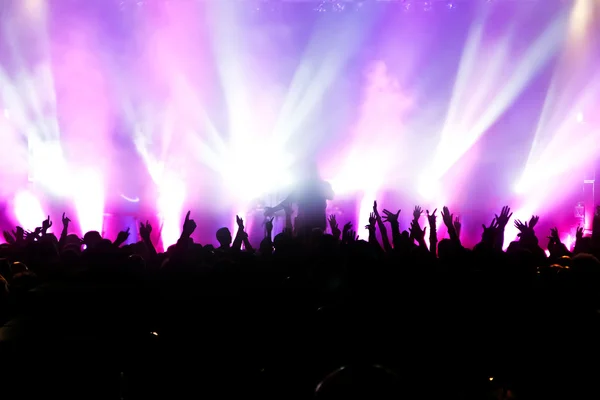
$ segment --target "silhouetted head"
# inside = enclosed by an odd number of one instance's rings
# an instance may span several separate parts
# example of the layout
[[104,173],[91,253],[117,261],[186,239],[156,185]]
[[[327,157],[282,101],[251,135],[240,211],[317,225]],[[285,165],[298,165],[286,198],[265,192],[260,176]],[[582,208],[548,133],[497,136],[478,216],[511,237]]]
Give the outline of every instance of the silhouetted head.
[[449,239],[442,239],[438,244],[438,255],[441,260],[445,260],[451,258],[454,254],[454,247],[451,240]]
[[230,247],[232,242],[232,237],[231,233],[228,228],[224,227],[218,230],[216,234],[217,241],[219,242],[221,248],[222,247]]
[[66,239],[66,245],[81,246],[82,241],[77,235],[73,234],[69,234]]
[[571,268],[574,274],[578,276],[582,277],[582,279],[590,278],[594,278],[596,279],[600,278],[600,262],[594,255],[581,253],[572,258],[571,263]]
[[68,247],[66,246],[61,255],[61,260],[63,264],[67,269],[71,269],[77,267],[80,261],[80,249],[72,246]]
[[11,265],[11,271],[13,275],[13,276],[28,271],[28,267],[23,263],[19,262],[16,262]]
[[270,238],[264,238],[261,242],[259,248],[260,253],[263,255],[268,255],[272,254],[273,248],[271,240],[268,239]]
[[97,246],[102,240],[102,237],[99,232],[95,231],[90,231],[85,234],[83,238],[83,244],[84,244],[89,248],[93,248]]

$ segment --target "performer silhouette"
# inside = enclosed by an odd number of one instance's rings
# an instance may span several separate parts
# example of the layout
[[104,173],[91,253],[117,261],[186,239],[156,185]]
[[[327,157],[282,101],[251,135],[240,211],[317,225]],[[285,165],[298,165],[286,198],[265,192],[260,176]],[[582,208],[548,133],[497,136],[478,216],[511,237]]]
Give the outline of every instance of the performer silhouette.
[[311,163],[302,172],[302,176],[294,191],[282,202],[274,207],[267,207],[265,210],[265,216],[271,216],[277,212],[292,204],[297,205],[296,231],[300,232],[317,228],[325,231],[327,224],[327,217],[326,212],[327,200],[332,200],[334,196],[333,190],[330,184],[322,179],[319,174],[318,169],[315,163]]

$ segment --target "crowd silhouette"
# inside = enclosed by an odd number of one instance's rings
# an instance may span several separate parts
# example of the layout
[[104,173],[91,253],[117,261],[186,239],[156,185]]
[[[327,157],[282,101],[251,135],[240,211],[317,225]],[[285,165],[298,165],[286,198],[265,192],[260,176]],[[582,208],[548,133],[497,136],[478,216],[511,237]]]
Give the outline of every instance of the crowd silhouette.
[[[59,237],[47,231],[54,225],[50,217],[31,233],[19,227],[3,234],[7,243],[0,246],[0,355],[2,398],[94,398],[113,399],[254,397],[280,399],[388,399],[410,398],[485,399],[597,398],[599,391],[600,273],[600,207],[596,210],[591,238],[578,229],[574,249],[567,249],[556,228],[541,237],[535,230],[540,217],[533,215],[529,221],[513,221],[510,207],[505,207],[482,227],[480,242],[471,250],[461,244],[461,223],[446,206],[439,212],[414,208],[409,226],[400,226],[400,210],[389,211],[374,203],[363,241],[350,222],[342,226],[335,216],[325,217],[325,200],[333,195],[328,186],[318,185],[266,211],[265,234],[258,249],[251,248],[242,218],[237,218],[235,237],[227,227],[216,231],[216,245],[195,243],[191,237],[199,224],[187,212],[178,242],[160,254],[152,243],[153,227],[148,222],[139,224],[139,243],[125,245],[130,231],[120,232],[114,241],[90,231],[81,238],[69,232],[70,220],[64,213]],[[504,250],[504,231],[513,222],[520,236]],[[285,213],[286,223],[283,232],[273,232],[273,214],[279,210]],[[438,238],[439,223],[444,224],[449,237]],[[547,239],[549,257],[539,244]]]

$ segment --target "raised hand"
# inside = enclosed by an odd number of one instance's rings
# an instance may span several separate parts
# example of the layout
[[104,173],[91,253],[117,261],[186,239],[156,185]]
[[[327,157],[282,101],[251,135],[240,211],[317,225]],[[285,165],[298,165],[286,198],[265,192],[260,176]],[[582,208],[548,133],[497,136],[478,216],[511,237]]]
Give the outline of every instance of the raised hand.
[[558,230],[555,226],[555,228],[551,228],[550,232],[551,232],[549,239],[551,239],[556,243],[561,243],[561,241],[559,235]]
[[437,216],[436,217],[437,208],[430,214],[428,209],[426,212],[427,217],[430,227],[434,227],[436,226],[436,222]]
[[420,206],[415,206],[415,208],[413,212],[413,219],[417,221],[418,221],[423,212]]
[[23,228],[19,226],[17,226],[15,230],[12,231],[13,236],[17,242],[23,240],[25,237],[25,232]]
[[344,225],[342,234],[344,238],[346,237],[347,233],[351,230],[353,226],[351,222],[348,222]]
[[578,226],[576,230],[576,240],[581,240],[583,238],[584,234],[584,228],[580,226]]
[[194,220],[190,218],[191,211],[188,211],[185,218],[183,228],[183,235],[187,236],[189,237],[195,230],[197,226],[197,225]]
[[338,228],[338,224],[337,221],[335,214],[333,214],[329,216],[328,221],[330,226],[333,231],[334,227],[336,229]]
[[498,224],[499,229],[504,229],[507,225],[509,221],[513,214],[508,206],[503,206],[502,210],[500,215],[495,214],[495,217]]
[[419,225],[418,221],[414,220],[411,223],[411,227],[409,228],[410,236],[412,237],[420,243],[423,243],[427,228],[421,229],[420,225]]
[[150,238],[150,235],[152,231],[152,227],[150,223],[147,220],[146,223],[140,223],[140,230],[139,228],[140,237],[145,240]]
[[24,231],[23,235],[26,240],[28,241],[35,240],[38,238],[42,231],[42,228],[40,227],[36,227],[34,231]]
[[376,200],[375,199],[373,206],[373,213],[377,216],[379,216],[378,208],[378,204]]
[[496,218],[493,218],[488,228],[487,226],[486,228],[485,224],[482,224],[482,227],[484,231],[487,230],[494,229],[498,228],[499,225],[498,224]]
[[338,225],[336,218],[336,217],[333,213],[328,219],[329,224],[333,236],[339,239],[341,232]]
[[401,212],[400,208],[397,212],[398,213],[393,213],[389,211],[386,209],[383,210],[384,215],[383,220],[385,222],[393,223],[397,223],[398,221],[399,216]]
[[272,207],[265,207],[264,212],[264,216],[267,217],[271,217],[274,213],[274,208]]
[[444,206],[441,213],[443,221],[447,228],[449,229],[454,226],[453,225],[453,214],[451,214],[449,208],[445,206]]
[[359,237],[360,236],[357,236],[355,231],[351,229],[344,231],[344,242],[348,244],[358,241]]
[[268,233],[272,232],[273,228],[273,223],[274,217],[270,218],[266,218],[268,219],[265,221],[265,228]]
[[239,230],[244,231],[244,222],[242,218],[236,215],[236,221]]
[[486,224],[482,224],[483,231],[482,236],[482,242],[493,242],[499,227],[496,218],[493,218],[488,228],[484,225]]
[[371,214],[370,212],[369,223],[365,228],[366,229],[375,229],[376,227],[376,218],[375,213],[372,212]]
[[10,244],[14,244],[15,243],[15,239],[11,234],[11,233],[7,231],[3,231],[3,235],[6,242]]
[[453,225],[458,236],[460,237],[460,233],[461,231],[462,225],[460,221],[460,217],[455,217],[453,224]]
[[120,244],[123,243],[129,238],[130,234],[130,229],[129,226],[126,230],[119,232],[116,242]]
[[69,224],[72,221],[67,217],[66,216],[66,215],[63,211],[62,218],[62,223],[64,228],[67,228]]
[[534,227],[536,226],[539,221],[539,216],[537,216],[533,215],[530,220],[529,223],[529,230],[530,228],[533,232]]
[[527,222],[523,223],[523,222],[519,220],[515,220],[514,224],[517,229],[518,229],[520,233],[519,232],[518,236],[521,236],[529,232],[530,231]]
[[45,233],[46,233],[48,229],[52,226],[52,220],[51,222],[50,217],[48,214],[46,221],[45,219],[42,223],[42,232]]

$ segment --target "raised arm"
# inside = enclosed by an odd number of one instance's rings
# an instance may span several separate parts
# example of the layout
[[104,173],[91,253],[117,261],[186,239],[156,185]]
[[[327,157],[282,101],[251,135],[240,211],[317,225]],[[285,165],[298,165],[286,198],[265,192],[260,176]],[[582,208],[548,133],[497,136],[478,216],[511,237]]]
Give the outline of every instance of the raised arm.
[[244,223],[243,219],[236,215],[236,220],[238,228],[235,238],[232,245],[232,249],[236,250],[240,250],[243,242],[245,250],[250,251],[250,252],[254,250],[250,243],[248,239],[248,235],[245,231]]
[[150,235],[152,231],[152,226],[147,220],[146,223],[141,222],[140,224],[139,233],[144,243],[148,249],[149,252],[153,257],[157,255],[157,252],[151,240]]
[[332,215],[329,216],[328,220],[332,235],[335,239],[339,241],[341,237],[342,232],[339,228],[336,217],[333,213]]
[[264,212],[265,217],[271,217],[276,213],[283,210],[287,210],[285,209],[290,206],[293,201],[294,194],[290,194],[287,198],[277,205],[273,207],[265,207],[265,211]]
[[433,255],[437,255],[437,246],[438,242],[437,233],[437,215],[436,217],[437,207],[430,215],[429,210],[426,211],[426,215],[428,220],[430,230],[429,239],[429,250]]
[[63,249],[66,244],[68,233],[68,228],[71,221],[68,217],[66,217],[65,213],[63,213],[62,218],[63,230],[62,228],[61,234],[59,240],[59,249]]
[[451,214],[449,209],[447,208],[449,207],[444,206],[442,212],[442,218],[445,225],[448,231],[449,237],[450,235],[450,240],[457,242],[460,244],[460,240],[457,233],[453,223],[454,221],[453,214]]
[[[373,208],[373,213],[375,217],[380,233],[382,239],[383,247],[386,252],[391,252],[393,249],[389,240],[384,222],[381,216],[378,211],[377,201],[374,201]],[[383,211],[387,218],[389,216],[387,210]]]
[[375,213],[371,212],[369,220],[369,224],[364,228],[368,230],[369,234],[368,239],[368,241],[371,245],[379,251],[383,251],[383,249],[378,241],[376,237],[376,218]]
[[499,250],[503,250],[505,228],[513,214],[508,206],[504,206],[501,211],[501,215],[495,215],[496,220],[497,224],[497,231],[495,239],[495,248]]
[[[385,216],[382,222],[389,222],[391,226],[392,230],[392,240],[394,244],[394,247],[398,247],[402,240],[400,231],[399,226],[399,216],[402,210],[398,209],[397,213],[393,213],[384,208],[383,212]],[[387,234],[385,234],[384,245],[386,252],[391,246],[389,243],[389,239],[387,238]],[[384,235],[385,228],[382,232],[382,238]],[[383,224],[381,224],[379,229],[382,229]]]

